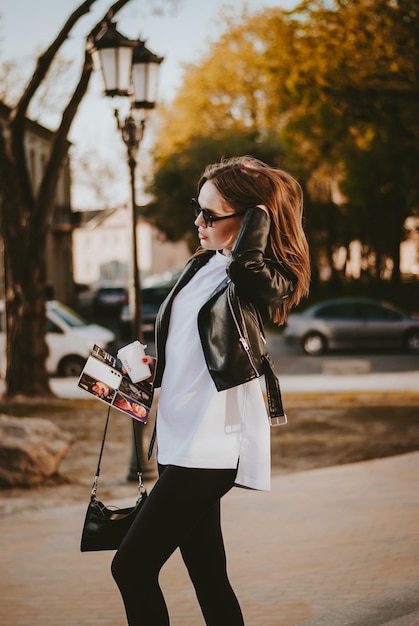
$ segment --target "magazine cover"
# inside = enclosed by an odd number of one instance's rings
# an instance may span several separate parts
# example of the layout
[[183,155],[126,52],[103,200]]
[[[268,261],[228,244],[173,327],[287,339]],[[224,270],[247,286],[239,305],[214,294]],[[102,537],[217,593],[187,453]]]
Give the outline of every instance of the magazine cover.
[[151,384],[145,381],[133,384],[123,367],[121,361],[95,344],[81,373],[78,383],[79,387],[100,400],[112,406],[133,418],[146,424],[153,398],[153,389]]

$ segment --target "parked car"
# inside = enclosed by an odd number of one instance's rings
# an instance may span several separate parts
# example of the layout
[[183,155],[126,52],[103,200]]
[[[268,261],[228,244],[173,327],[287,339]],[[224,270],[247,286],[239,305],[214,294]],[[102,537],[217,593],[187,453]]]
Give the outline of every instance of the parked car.
[[[160,306],[170,292],[179,277],[180,272],[175,272],[154,279],[150,278],[141,290],[142,298],[142,330],[144,334],[153,333],[158,310]],[[131,309],[128,304],[122,307],[120,317],[120,334],[123,339],[130,338],[132,333],[133,315]]]
[[392,348],[401,348],[414,353],[419,353],[419,318],[410,317],[392,306],[372,299],[360,298],[341,298],[324,301],[314,305],[302,312],[289,315],[284,332],[284,339],[289,342],[300,344],[306,353],[313,356],[323,354],[326,350],[339,349]]
[[128,289],[123,286],[103,286],[98,289],[93,300],[93,310],[95,314],[115,316],[118,317],[123,306],[128,304],[129,300]]
[[[47,322],[47,330],[46,339],[49,350],[49,355],[46,362],[47,370],[50,374],[57,374],[61,376],[78,376],[95,343],[112,352],[115,335],[111,330],[96,324],[91,324],[85,320],[81,316],[66,305],[54,300],[48,301],[46,306]],[[3,373],[5,368],[5,333],[0,325],[0,357]],[[0,301],[0,312],[4,312],[4,303]]]

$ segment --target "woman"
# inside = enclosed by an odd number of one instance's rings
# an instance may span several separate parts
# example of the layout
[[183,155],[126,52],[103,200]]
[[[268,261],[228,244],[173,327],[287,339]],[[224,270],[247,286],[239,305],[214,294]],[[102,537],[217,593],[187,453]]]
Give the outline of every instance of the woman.
[[266,373],[271,418],[279,417],[281,405],[265,352],[263,326],[268,320],[283,324],[289,309],[308,293],[309,281],[309,258],[307,244],[302,227],[302,193],[299,184],[286,172],[271,167],[251,157],[239,157],[208,166],[198,184],[198,196],[193,202],[201,248],[189,262],[174,288],[160,308],[156,324],[156,357],[154,387],[161,387],[156,428],[159,478],[113,561],[112,572],[122,594],[129,626],[161,626],[169,624],[168,611],[158,582],[159,570],[178,546],[193,583],[207,626],[238,626],[244,624],[241,610],[228,578],[220,521],[220,500],[234,485],[263,490],[270,489],[270,455],[269,422],[258,378]]

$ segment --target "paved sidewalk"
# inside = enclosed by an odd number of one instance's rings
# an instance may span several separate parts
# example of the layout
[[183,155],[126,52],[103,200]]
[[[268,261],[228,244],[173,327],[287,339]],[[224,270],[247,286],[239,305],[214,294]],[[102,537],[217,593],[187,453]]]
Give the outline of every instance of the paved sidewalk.
[[338,374],[332,375],[328,374],[294,375],[280,375],[279,379],[282,391],[290,393],[327,392],[419,392],[419,371],[405,371],[401,372],[373,372],[347,376]]
[[[404,371],[402,372],[382,373],[374,372],[365,374],[343,375],[335,374],[279,375],[281,390],[285,393],[360,392],[419,392],[419,371]],[[77,386],[77,378],[68,378],[51,377],[50,382],[53,392],[60,398],[75,398],[86,399],[88,396],[85,391]],[[0,395],[4,390],[4,380],[0,379]]]
[[[235,489],[223,500],[224,533],[228,551],[230,576],[243,608],[246,626],[291,626],[310,619],[309,626],[413,626],[419,618],[419,501],[418,494],[419,452],[395,457],[274,477],[272,492],[266,493]],[[65,506],[64,501],[62,508],[14,514],[0,518],[1,563],[0,578],[0,626],[126,626],[122,603],[109,572],[113,552],[79,553],[79,541],[86,505]],[[204,626],[195,598],[179,555],[175,554],[165,566],[161,580],[172,617],[171,626]],[[141,595],[141,576],[139,576],[139,599]],[[139,571],[148,564],[139,562]]]

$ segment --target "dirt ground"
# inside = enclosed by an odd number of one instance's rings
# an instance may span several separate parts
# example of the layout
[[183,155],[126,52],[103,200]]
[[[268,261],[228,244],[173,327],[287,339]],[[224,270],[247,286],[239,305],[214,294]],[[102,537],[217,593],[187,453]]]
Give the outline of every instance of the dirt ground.
[[[272,464],[274,473],[288,473],[400,454],[419,449],[419,394],[347,394],[283,395],[288,415],[288,426],[272,428]],[[9,515],[20,510],[88,502],[94,477],[107,410],[105,404],[90,400],[56,400],[45,402],[20,403],[13,405],[0,405],[0,412],[16,416],[41,417],[51,420],[62,429],[73,433],[75,440],[59,469],[59,474],[51,478],[45,485],[29,488],[0,489],[0,515]],[[127,480],[132,454],[132,420],[116,410],[112,410],[103,458],[97,497],[108,504],[123,498],[136,497],[136,484]],[[153,416],[146,426],[139,425],[142,433],[142,449],[147,449],[154,422]],[[144,462],[146,484],[151,485],[155,476],[155,461]]]

